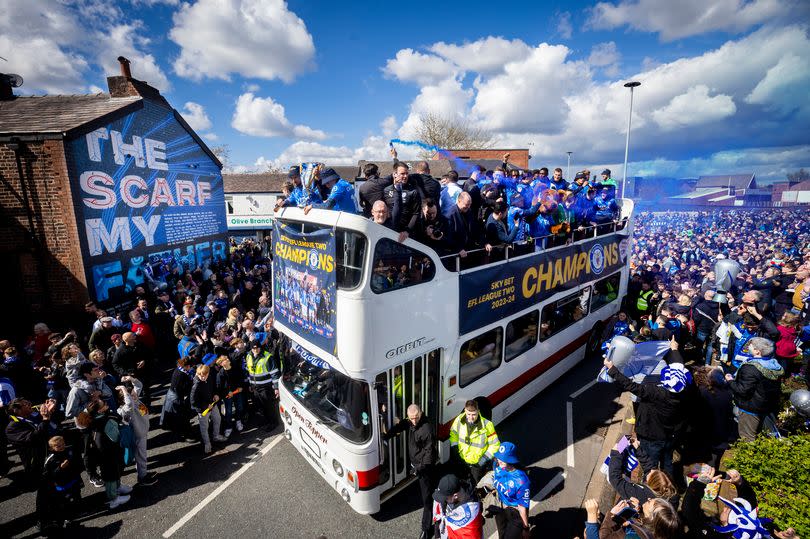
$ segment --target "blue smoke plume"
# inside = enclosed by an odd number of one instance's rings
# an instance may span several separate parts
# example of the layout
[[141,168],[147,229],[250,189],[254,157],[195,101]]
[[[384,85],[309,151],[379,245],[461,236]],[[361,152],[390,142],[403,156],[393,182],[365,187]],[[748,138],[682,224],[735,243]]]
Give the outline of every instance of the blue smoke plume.
[[447,159],[453,162],[455,170],[462,175],[469,175],[473,169],[473,164],[466,160],[459,158],[449,151],[434,145],[430,145],[420,141],[400,140],[402,139],[391,139],[389,143],[392,147],[395,144],[399,144],[407,146],[416,146],[427,151],[438,153],[441,158]]

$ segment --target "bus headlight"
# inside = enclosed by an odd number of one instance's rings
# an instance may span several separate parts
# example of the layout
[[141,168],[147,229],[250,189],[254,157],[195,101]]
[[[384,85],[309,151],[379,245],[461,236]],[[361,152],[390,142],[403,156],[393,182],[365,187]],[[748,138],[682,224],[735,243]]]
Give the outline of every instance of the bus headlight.
[[284,431],[284,435],[287,440],[288,438],[288,441],[291,441],[292,437],[291,433],[289,429],[287,429]]
[[350,496],[348,491],[346,490],[348,489],[343,488],[341,491],[341,497],[348,503],[350,503]]
[[334,471],[339,477],[343,477],[344,473],[344,471],[341,465],[337,460],[333,459],[332,463]]

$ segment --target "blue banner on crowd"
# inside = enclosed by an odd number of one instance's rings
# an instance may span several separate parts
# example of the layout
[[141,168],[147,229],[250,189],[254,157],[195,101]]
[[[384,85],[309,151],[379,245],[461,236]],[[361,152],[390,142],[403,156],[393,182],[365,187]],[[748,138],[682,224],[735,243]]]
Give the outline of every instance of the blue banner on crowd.
[[460,334],[464,334],[505,318],[540,302],[559,292],[577,287],[585,283],[607,276],[621,268],[627,261],[629,240],[626,236],[614,234],[509,261],[503,264],[463,274],[459,280],[459,306]]
[[173,109],[145,100],[142,107],[103,126],[77,136],[67,141],[68,169],[73,190],[80,243],[90,297],[105,306],[115,308],[131,300],[133,290],[137,285],[158,286],[166,274],[190,270],[227,257],[226,241],[227,235],[222,178],[218,164],[177,119]]
[[304,233],[276,221],[273,230],[273,265],[274,311],[275,317],[305,340],[334,355],[336,351],[336,251],[334,230],[330,228]]

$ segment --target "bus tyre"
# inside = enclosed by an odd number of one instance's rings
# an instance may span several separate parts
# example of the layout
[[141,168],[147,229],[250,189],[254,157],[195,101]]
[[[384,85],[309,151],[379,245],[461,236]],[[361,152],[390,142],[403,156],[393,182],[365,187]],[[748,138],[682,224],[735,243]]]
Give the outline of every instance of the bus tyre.
[[604,324],[601,321],[594,324],[587,342],[586,349],[586,357],[589,358],[599,354],[601,345],[601,339],[604,328]]

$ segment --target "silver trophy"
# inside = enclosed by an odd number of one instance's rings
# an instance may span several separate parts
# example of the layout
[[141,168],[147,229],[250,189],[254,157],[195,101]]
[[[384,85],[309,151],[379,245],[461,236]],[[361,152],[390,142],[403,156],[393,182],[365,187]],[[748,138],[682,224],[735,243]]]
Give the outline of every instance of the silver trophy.
[[728,299],[726,295],[734,284],[737,277],[741,270],[740,266],[736,261],[729,259],[721,259],[716,262],[715,270],[716,293],[712,300],[719,303],[727,303]]
[[319,163],[300,163],[300,177],[302,185],[308,204],[311,197],[311,192],[315,189],[317,189],[316,182],[320,169],[322,165]]

